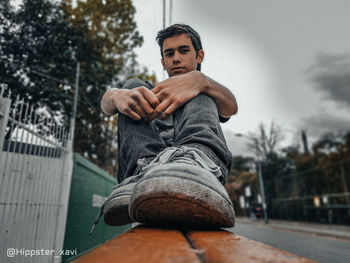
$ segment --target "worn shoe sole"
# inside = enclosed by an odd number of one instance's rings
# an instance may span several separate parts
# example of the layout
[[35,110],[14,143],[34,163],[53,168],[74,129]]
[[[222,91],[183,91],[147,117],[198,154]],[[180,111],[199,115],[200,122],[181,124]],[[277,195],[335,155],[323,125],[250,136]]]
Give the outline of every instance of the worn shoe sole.
[[121,194],[117,196],[115,196],[106,201],[103,212],[104,212],[104,220],[106,224],[113,226],[117,226],[129,224],[134,222],[135,221],[131,219],[129,215],[129,203],[131,194],[127,194]]
[[230,227],[234,227],[234,211],[232,203],[227,194],[224,188],[215,176],[206,170],[197,166],[182,164],[179,168],[179,164],[165,164],[153,169],[141,180],[135,186],[130,202],[129,214],[134,220],[138,222],[157,225],[207,228]]

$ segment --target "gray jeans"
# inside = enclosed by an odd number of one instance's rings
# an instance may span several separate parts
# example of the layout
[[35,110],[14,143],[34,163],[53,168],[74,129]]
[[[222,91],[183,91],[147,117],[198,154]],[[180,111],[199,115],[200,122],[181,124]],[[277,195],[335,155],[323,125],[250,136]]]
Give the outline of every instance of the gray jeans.
[[[135,173],[138,159],[144,159],[148,162],[152,161],[158,154],[166,148],[172,146],[178,147],[185,146],[196,148],[205,153],[217,165],[221,168],[222,176],[220,180],[224,185],[231,167],[232,159],[232,155],[228,148],[220,125],[218,111],[214,100],[211,97],[201,94],[196,97],[174,111],[172,115],[165,121],[155,120],[149,123],[143,120],[137,121],[123,114],[119,113],[118,120],[118,161],[119,165],[118,174],[118,181],[121,182],[126,178],[131,176]],[[141,86],[151,89],[152,87],[143,81],[136,79],[132,79],[127,81],[123,88],[131,89]],[[164,128],[168,129],[173,127],[173,139],[165,141],[161,134]]]

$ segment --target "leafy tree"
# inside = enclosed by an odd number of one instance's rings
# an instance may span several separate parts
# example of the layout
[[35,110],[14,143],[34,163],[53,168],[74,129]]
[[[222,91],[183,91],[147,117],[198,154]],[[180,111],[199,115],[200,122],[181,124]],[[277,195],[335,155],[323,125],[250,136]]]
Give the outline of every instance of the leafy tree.
[[[111,1],[89,0],[85,2],[78,1],[76,7],[72,7],[72,0],[68,0],[63,2],[61,6],[65,13],[66,19],[82,32],[87,39],[93,40],[94,48],[104,60],[100,62],[103,69],[111,74],[111,77],[118,77],[118,81],[122,75],[126,76],[138,66],[135,60],[136,57],[132,49],[142,45],[143,40],[136,28],[136,24],[134,20],[134,16],[135,10],[131,2],[126,0],[118,1]],[[93,80],[88,81],[93,82]]]
[[[295,197],[294,206],[300,208],[302,214],[304,202],[309,202],[313,206],[312,199],[300,199],[300,197],[313,196],[320,196],[330,194],[347,192],[350,187],[350,157],[349,153],[350,138],[349,133],[326,133],[312,146],[313,152],[307,152],[301,153],[296,150],[292,151],[286,152],[286,156],[279,156],[279,162],[286,160],[291,166],[289,171],[283,171],[282,167],[278,168],[275,163],[273,171],[265,170],[264,175],[268,176],[273,175],[275,179],[270,178],[267,182],[268,187],[273,195],[270,201],[286,197]],[[343,205],[350,202],[348,197],[344,196],[334,197],[330,202],[333,204]],[[276,203],[273,207],[276,213],[280,213],[278,207],[281,203]],[[288,205],[292,205],[293,202],[289,202]],[[270,186],[274,183],[273,187]]]
[[[125,80],[130,77],[135,76],[148,80],[156,81],[154,75],[149,75],[146,69],[140,67],[137,62],[135,53],[133,51],[135,47],[141,46],[143,40],[136,28],[134,17],[135,10],[131,2],[126,0],[118,1],[109,1],[91,0],[84,2],[78,1],[76,7],[73,7],[72,1],[68,0],[62,3],[61,7],[64,12],[66,20],[68,21],[83,34],[85,38],[93,42],[93,47],[99,58],[96,66],[92,67],[90,63],[81,63],[82,68],[81,81],[81,93],[88,97],[89,103],[81,99],[77,119],[78,123],[76,133],[77,142],[75,150],[82,153],[86,156],[94,159],[99,165],[114,171],[116,166],[108,160],[112,159],[116,159],[116,148],[112,146],[115,145],[117,137],[113,130],[115,129],[117,121],[104,118],[100,110],[100,102],[103,92],[108,88],[113,86],[117,87]],[[86,108],[90,108],[91,103],[96,110],[86,113]],[[89,134],[85,132],[87,126],[90,131]],[[84,55],[81,60],[86,56]]]
[[[14,100],[18,95],[23,98],[32,105],[34,109],[45,108],[52,117],[58,117],[64,114],[70,116],[72,103],[71,90],[64,82],[73,82],[76,63],[74,57],[77,52],[77,47],[74,43],[81,42],[87,52],[93,52],[91,45],[87,40],[64,19],[62,11],[59,8],[48,1],[34,0],[24,0],[22,5],[16,13],[8,1],[0,3],[3,17],[6,17],[6,21],[4,21],[0,35],[1,44],[0,48],[1,60],[1,67],[0,82],[3,87],[6,87],[8,92],[10,91]],[[52,78],[47,78],[37,72],[40,72],[61,80],[61,82],[54,81]],[[12,132],[9,131],[8,138]]]
[[238,156],[234,156],[232,161],[232,165],[230,173],[227,181],[225,185],[225,189],[226,189],[229,195],[235,206],[235,210],[237,215],[246,215],[245,209],[240,207],[239,202],[240,195],[244,195],[244,189],[246,186],[250,186],[252,190],[253,195],[253,199],[256,199],[256,195],[258,192],[258,177],[256,172],[252,172],[255,170],[255,161],[250,157]]
[[[312,151],[307,150],[306,146],[301,153],[299,144],[294,143],[282,149],[277,148],[279,141],[283,136],[280,128],[276,129],[279,126],[271,125],[269,130],[263,125],[259,125],[259,132],[250,135],[251,141],[249,145],[252,150],[261,161],[262,171],[264,181],[266,200],[270,216],[274,217],[291,218],[298,219],[303,218],[309,220],[305,216],[305,205],[313,206],[313,200],[309,197],[318,196],[322,196],[335,193],[340,194],[330,198],[329,204],[343,206],[350,203],[350,198],[344,193],[348,193],[350,188],[350,132],[336,132],[327,133],[320,137],[312,146]],[[253,193],[257,192],[258,178],[256,173],[250,173],[244,167],[246,157],[234,157],[231,173],[226,188],[233,200],[238,203],[239,195],[243,195],[244,188],[248,185],[253,189]],[[344,216],[348,212],[339,208],[336,213],[345,222]],[[245,212],[239,209],[240,214]]]
[[[105,90],[109,87],[119,87],[121,82],[132,76],[137,76],[155,81],[155,76],[149,75],[145,69],[138,66],[133,49],[141,45],[143,40],[136,28],[134,17],[135,10],[131,2],[126,0],[116,1],[101,1],[89,0],[85,3],[78,1],[78,8],[72,8],[71,1],[65,1],[59,5],[47,0],[24,0],[20,8],[16,12],[11,6],[9,0],[5,0],[0,2],[0,85],[12,93],[13,100],[18,94],[37,109],[46,108],[47,113],[61,124],[65,115],[67,120],[72,114],[73,87],[76,77],[76,65],[80,62],[79,89],[79,97],[76,126],[75,141],[75,151],[83,154],[98,164],[105,166],[111,153],[116,152],[110,146],[117,139],[111,131],[115,128],[116,120],[112,121],[112,128],[100,109],[100,100]],[[8,138],[12,135],[9,130]]]

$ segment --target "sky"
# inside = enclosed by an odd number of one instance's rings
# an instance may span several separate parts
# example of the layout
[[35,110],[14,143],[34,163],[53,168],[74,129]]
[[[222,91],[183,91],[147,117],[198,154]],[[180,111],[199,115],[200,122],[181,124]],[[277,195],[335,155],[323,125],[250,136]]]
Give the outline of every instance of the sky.
[[[326,133],[350,130],[350,37],[348,26],[350,22],[350,1],[346,0],[219,0],[172,0],[172,8],[171,23],[183,23],[191,25],[200,35],[205,53],[205,58],[202,64],[202,72],[224,85],[236,96],[239,108],[238,113],[222,126],[229,148],[234,155],[253,155],[245,146],[249,139],[235,134],[249,135],[256,132],[260,123],[268,126],[273,122],[281,127],[286,138],[279,147],[291,145],[300,141],[300,130],[306,131],[310,145]],[[157,32],[163,28],[163,0],[132,0],[136,10],[135,18],[138,29],[144,38],[143,46],[136,50],[140,64],[147,67],[149,71],[155,73],[159,81],[167,77],[160,64],[160,51],[155,39]],[[170,25],[169,6],[170,0],[166,0],[167,11],[166,18],[166,25]],[[21,0],[12,0],[15,4]]]
[[[239,108],[238,113],[222,126],[229,148],[234,155],[249,154],[246,146],[247,138],[237,137],[236,133],[248,135],[256,131],[260,122],[268,126],[273,122],[280,125],[285,135],[285,140],[280,147],[292,144],[299,135],[301,130],[306,130],[310,144],[318,139],[323,133],[350,129],[350,34],[348,33],[350,1],[342,0],[327,1],[323,0],[253,0],[215,0],[174,0],[173,4],[171,22],[189,24],[201,35],[205,56],[202,66],[202,72],[229,88],[236,97]],[[138,29],[144,38],[143,46],[137,49],[138,61],[156,74],[158,81],[166,78],[160,63],[160,51],[155,39],[156,33],[162,28],[163,18],[163,0],[132,0],[136,10],[135,17]],[[167,25],[169,25],[169,0],[167,2]]]

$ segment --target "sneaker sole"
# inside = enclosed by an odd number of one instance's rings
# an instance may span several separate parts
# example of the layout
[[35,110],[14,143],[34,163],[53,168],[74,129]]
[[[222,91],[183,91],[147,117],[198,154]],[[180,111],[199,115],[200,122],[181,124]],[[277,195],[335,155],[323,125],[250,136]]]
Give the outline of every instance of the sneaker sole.
[[213,228],[223,227],[226,228],[234,226],[234,212],[232,204],[221,194],[212,188],[197,181],[198,176],[192,175],[177,171],[173,171],[166,176],[160,173],[157,177],[156,173],[151,177],[139,182],[134,189],[130,204],[130,216],[136,220],[134,221],[150,224],[167,226],[172,225],[186,227]]
[[130,195],[122,195],[113,198],[107,202],[106,203],[104,209],[104,219],[106,224],[113,226],[118,226],[123,225],[130,224],[134,222],[135,221],[131,219],[129,215],[129,207]]

